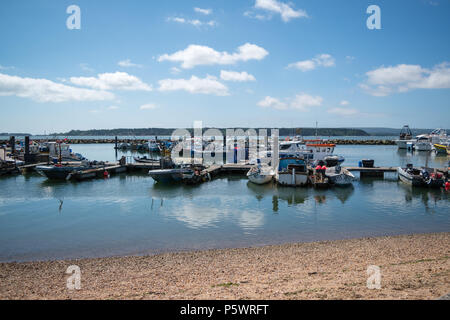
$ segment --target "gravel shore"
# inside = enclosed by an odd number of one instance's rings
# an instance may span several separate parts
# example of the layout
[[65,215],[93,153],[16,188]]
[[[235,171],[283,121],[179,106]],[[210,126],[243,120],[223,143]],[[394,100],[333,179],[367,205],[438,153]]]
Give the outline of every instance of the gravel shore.
[[[438,233],[306,243],[289,244],[252,248],[215,250],[159,254],[160,255],[86,259],[78,260],[0,264],[0,299],[436,299],[450,292],[450,233]],[[67,275],[66,270],[72,264],[81,268],[81,290],[70,290],[66,288]],[[371,264],[381,268],[381,289],[367,289],[367,269]]]

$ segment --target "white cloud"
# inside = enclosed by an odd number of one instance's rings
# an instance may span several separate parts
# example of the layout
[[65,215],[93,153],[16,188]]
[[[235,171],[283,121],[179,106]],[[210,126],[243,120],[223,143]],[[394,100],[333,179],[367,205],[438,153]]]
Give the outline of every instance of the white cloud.
[[356,115],[359,113],[358,110],[354,109],[341,108],[337,107],[338,108],[333,108],[328,110],[329,113],[335,114],[343,116],[347,116]]
[[349,105],[349,102],[346,100],[342,100],[340,103],[341,106],[344,106]]
[[189,79],[165,79],[159,81],[159,91],[174,91],[183,90],[193,94],[211,94],[221,96],[225,96],[229,94],[228,89],[225,85],[218,81],[216,77],[210,76],[205,77],[207,78],[200,78],[193,76]]
[[150,104],[145,104],[140,106],[140,110],[152,110],[157,108],[157,105],[156,105],[152,103],[148,103]]
[[113,93],[108,92],[101,90],[93,90],[74,87],[44,79],[24,78],[16,76],[12,76],[0,73],[0,96],[16,96],[24,98],[28,98],[40,102],[54,102],[77,101],[92,101],[113,100],[115,97]]
[[312,107],[317,107],[322,105],[323,98],[319,96],[312,96],[308,94],[304,93],[299,93],[294,98],[290,99],[285,99],[285,102],[273,97],[267,96],[262,100],[257,103],[258,106],[266,108],[272,108],[280,110],[289,109],[294,109],[304,111],[308,111]]
[[221,70],[220,77],[222,80],[227,81],[243,82],[250,81],[256,81],[255,77],[253,75],[249,74],[246,72],[241,72],[229,71]]
[[82,70],[86,72],[94,72],[95,70],[93,68],[89,67],[90,66],[86,63],[80,63],[79,65]]
[[322,97],[318,96],[313,96],[303,93],[299,94],[297,94],[290,104],[291,108],[297,109],[300,110],[305,111],[310,107],[312,107],[321,106],[323,99]]
[[170,70],[171,73],[173,74],[177,74],[181,72],[181,71],[180,69],[176,67],[172,67]]
[[179,17],[170,17],[166,20],[170,22],[175,22],[183,24],[188,24],[192,25],[196,27],[207,26],[213,27],[217,25],[217,22],[213,20],[207,21],[203,21],[196,19],[187,19]]
[[269,53],[263,48],[253,44],[247,43],[238,48],[237,52],[230,54],[227,52],[219,52],[210,47],[198,45],[190,45],[185,49],[174,53],[170,55],[166,53],[158,58],[158,62],[166,61],[177,62],[181,63],[181,67],[187,69],[200,65],[213,65],[217,64],[222,65],[234,64],[239,61],[258,60],[264,59]]
[[284,3],[280,1],[274,0],[256,0],[254,7],[257,9],[260,9],[274,13],[280,14],[281,17],[284,22],[288,22],[292,19],[299,18],[304,18],[308,17],[306,11],[300,9],[295,11],[291,6],[291,4]]
[[124,72],[116,72],[114,73],[108,73],[98,74],[97,77],[71,77],[70,82],[76,85],[88,87],[99,90],[115,90],[138,91],[150,91],[153,89],[148,85],[135,76],[129,74]]
[[327,54],[321,54],[317,55],[313,58],[309,60],[300,61],[298,62],[292,63],[288,65],[288,68],[295,68],[300,70],[304,72],[312,70],[320,66],[325,67],[330,67],[335,65],[335,60],[331,55]]
[[119,109],[119,107],[114,105],[107,107],[108,110],[115,110]]
[[12,66],[4,66],[0,65],[0,70],[4,70],[13,69],[15,68]]
[[360,84],[360,87],[370,94],[376,96],[386,96],[390,94],[401,92],[406,92],[415,89],[446,89],[450,88],[450,64],[445,62],[435,66],[431,69],[424,68],[419,65],[410,65],[402,64],[395,66],[384,67],[384,66],[366,73],[367,78],[365,82]]
[[272,108],[280,110],[287,109],[287,104],[283,102],[282,103],[279,99],[268,96],[265,97],[265,98],[257,103],[258,106],[265,108]]
[[196,7],[195,9],[194,7],[194,11],[198,13],[200,13],[206,15],[210,15],[212,13],[212,9],[204,9]]
[[141,68],[143,66],[138,64],[132,63],[130,59],[126,59],[126,60],[119,61],[118,64],[119,66],[124,67],[137,67]]

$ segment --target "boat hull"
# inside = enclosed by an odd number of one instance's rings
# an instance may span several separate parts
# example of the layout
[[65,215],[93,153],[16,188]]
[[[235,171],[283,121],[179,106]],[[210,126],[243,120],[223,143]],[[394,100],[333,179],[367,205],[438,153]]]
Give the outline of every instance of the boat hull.
[[150,169],[149,174],[156,182],[163,183],[174,183],[181,182],[186,175],[190,175],[192,172],[192,170],[180,169],[162,169],[160,170],[151,170]]
[[397,140],[395,141],[399,149],[408,149],[408,143],[414,143],[414,140]]
[[36,166],[36,171],[43,176],[46,177],[51,180],[66,180],[69,176],[71,173],[82,170],[86,170],[88,168],[84,167],[62,167],[40,166]]
[[260,185],[268,183],[273,180],[273,174],[269,174],[265,175],[266,174],[250,174],[252,175],[248,175],[248,178],[252,183]]
[[354,180],[355,180],[355,176],[347,170],[345,169],[341,169],[339,173],[336,173],[336,169],[334,168],[330,168],[328,169],[327,170],[326,175],[329,179],[331,183],[332,184],[338,186],[347,186],[352,185]]
[[307,173],[295,173],[283,172],[279,172],[276,179],[278,184],[286,186],[305,186],[307,185],[308,179]]
[[424,186],[424,182],[422,178],[420,177],[409,174],[404,170],[402,168],[398,168],[398,176],[400,181],[406,184],[417,187]]
[[436,144],[434,144],[434,148],[435,146],[436,153],[441,154],[447,154],[450,149],[447,148],[450,148],[444,145]]
[[416,143],[414,147],[416,151],[432,151],[433,147],[433,145],[431,143],[427,142],[425,143]]

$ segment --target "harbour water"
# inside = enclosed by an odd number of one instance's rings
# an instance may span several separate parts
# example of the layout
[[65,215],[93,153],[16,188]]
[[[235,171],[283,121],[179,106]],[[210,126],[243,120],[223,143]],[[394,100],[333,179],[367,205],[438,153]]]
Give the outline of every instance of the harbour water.
[[[398,182],[396,174],[387,174],[385,179],[358,179],[351,188],[336,188],[328,190],[315,190],[311,188],[290,188],[271,185],[257,186],[252,184],[243,176],[220,176],[212,181],[196,186],[166,186],[157,184],[146,174],[129,174],[113,176],[109,179],[98,179],[80,182],[51,182],[36,174],[0,178],[0,261],[20,261],[147,254],[169,251],[216,248],[242,247],[292,242],[429,232],[450,232],[450,193],[443,190],[412,189]],[[347,145],[337,147],[335,153],[346,157],[345,165],[356,166],[362,158],[374,159],[377,166],[403,166],[407,163],[442,168],[447,166],[449,158],[425,153],[409,153],[397,150],[396,146],[371,146]],[[72,149],[92,160],[114,161],[124,154],[115,152],[112,144],[94,144],[90,145],[72,145]]]

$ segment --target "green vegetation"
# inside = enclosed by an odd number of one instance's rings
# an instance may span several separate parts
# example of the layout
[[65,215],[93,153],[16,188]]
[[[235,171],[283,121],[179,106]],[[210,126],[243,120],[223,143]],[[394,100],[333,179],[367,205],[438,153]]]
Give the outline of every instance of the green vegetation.
[[[54,133],[50,135],[73,136],[170,136],[175,129],[173,128],[123,128],[121,129],[103,129],[81,130],[74,130],[64,133]],[[369,134],[362,129],[340,128],[317,128],[317,136],[369,136]],[[293,136],[297,135],[310,136],[316,136],[316,128],[279,128],[279,136]],[[226,129],[219,129],[225,136]],[[193,134],[193,128],[187,128],[190,133]],[[248,128],[241,128],[244,130],[248,130]],[[258,133],[259,128],[255,128]],[[208,129],[210,128],[204,128],[204,131]]]

